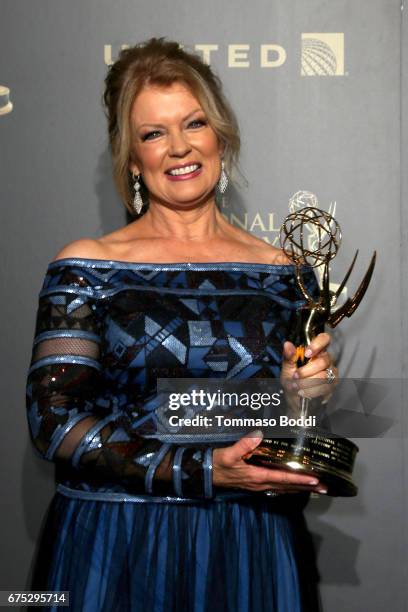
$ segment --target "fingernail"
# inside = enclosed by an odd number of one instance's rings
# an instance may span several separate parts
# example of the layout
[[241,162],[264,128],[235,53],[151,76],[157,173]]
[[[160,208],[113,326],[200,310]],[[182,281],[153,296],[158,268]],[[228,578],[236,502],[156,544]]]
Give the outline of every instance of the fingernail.
[[312,480],[308,481],[308,484],[315,485],[317,485],[319,481],[316,479],[310,479]]
[[311,358],[312,353],[313,353],[311,349],[309,348],[305,350],[305,357],[309,358],[310,356]]
[[298,371],[297,373],[296,371],[293,375],[294,380],[295,379],[298,379],[299,377]]
[[327,488],[319,488],[321,487],[317,488],[317,491],[321,494],[326,494],[327,492]]

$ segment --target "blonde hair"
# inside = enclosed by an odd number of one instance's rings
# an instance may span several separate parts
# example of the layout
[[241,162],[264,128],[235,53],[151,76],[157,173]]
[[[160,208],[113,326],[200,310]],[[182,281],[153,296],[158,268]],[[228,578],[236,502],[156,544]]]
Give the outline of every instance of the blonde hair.
[[177,81],[187,86],[198,101],[203,109],[212,128],[224,146],[223,158],[227,172],[231,173],[238,160],[240,145],[239,129],[235,115],[223,94],[221,82],[211,69],[198,55],[186,51],[180,47],[179,43],[161,38],[153,38],[143,43],[122,50],[117,60],[111,66],[105,79],[105,89],[103,95],[103,101],[108,122],[108,133],[113,165],[113,175],[116,187],[123,202],[129,211],[134,214],[132,203],[134,194],[131,173],[129,167],[131,148],[131,126],[130,115],[134,100],[145,85],[168,86]]

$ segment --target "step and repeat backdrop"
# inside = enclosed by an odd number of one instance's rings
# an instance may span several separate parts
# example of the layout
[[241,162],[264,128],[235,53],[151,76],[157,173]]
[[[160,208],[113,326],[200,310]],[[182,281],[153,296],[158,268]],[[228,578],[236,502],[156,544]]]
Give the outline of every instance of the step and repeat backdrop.
[[[116,58],[121,48],[162,35],[198,52],[217,72],[239,120],[242,136],[241,174],[237,178],[221,210],[231,222],[277,246],[280,225],[287,214],[310,204],[334,213],[343,231],[343,244],[332,267],[332,285],[340,283],[358,247],[360,253],[353,274],[342,293],[343,300],[354,293],[375,248],[378,253],[377,267],[369,291],[358,312],[335,333],[333,342],[342,376],[386,380],[403,378],[405,374],[403,297],[406,293],[404,261],[405,212],[401,209],[401,39],[404,27],[401,0],[236,0],[232,2],[216,0],[149,0],[0,0],[0,169],[2,212],[0,251],[2,287],[2,377],[1,443],[3,500],[0,512],[1,552],[1,589],[27,589],[34,550],[44,514],[54,490],[54,466],[35,457],[28,438],[24,398],[25,377],[31,350],[37,297],[47,264],[64,244],[77,238],[100,236],[126,224],[128,218],[113,185],[101,97],[106,69]],[[404,416],[402,406],[394,436],[356,440],[360,448],[355,475],[360,491],[356,499],[312,498],[305,513],[315,545],[323,610],[383,611],[391,600],[394,612],[402,611],[407,597],[404,577],[406,570]],[[378,383],[380,395],[387,385]],[[313,232],[305,238],[313,244]]]

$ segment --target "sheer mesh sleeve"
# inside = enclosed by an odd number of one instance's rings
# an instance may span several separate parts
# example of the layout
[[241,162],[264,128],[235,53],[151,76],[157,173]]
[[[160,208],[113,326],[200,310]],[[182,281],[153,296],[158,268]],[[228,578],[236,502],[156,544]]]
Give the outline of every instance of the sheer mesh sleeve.
[[104,386],[101,352],[100,322],[95,312],[96,297],[87,279],[66,272],[54,285],[48,274],[39,296],[35,333],[26,391],[28,421],[31,439],[38,454],[45,460],[68,463],[78,474],[97,482],[120,482],[128,492],[175,495],[183,497],[212,497],[211,459],[213,449],[206,447],[188,448],[176,446],[139,435],[132,425],[130,416],[122,410],[103,409],[94,402]]

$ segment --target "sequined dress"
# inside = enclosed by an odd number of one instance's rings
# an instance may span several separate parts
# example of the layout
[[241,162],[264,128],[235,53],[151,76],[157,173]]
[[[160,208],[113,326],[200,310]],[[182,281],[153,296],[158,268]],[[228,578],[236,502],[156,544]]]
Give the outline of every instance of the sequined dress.
[[[289,338],[296,310],[302,303],[292,266],[242,263],[135,263],[67,257],[50,263],[40,292],[33,349],[27,380],[27,418],[35,452],[44,459],[55,462],[57,488],[46,517],[32,580],[32,589],[70,591],[71,610],[89,612],[221,612],[299,612],[313,609],[313,590],[302,511],[308,495],[281,495],[277,498],[212,486],[212,443],[174,443],[156,436],[156,383],[158,378],[279,378],[283,341]],[[157,479],[157,468],[165,458],[170,460],[170,480]],[[304,273],[306,284],[312,289],[316,282],[312,270]]]

